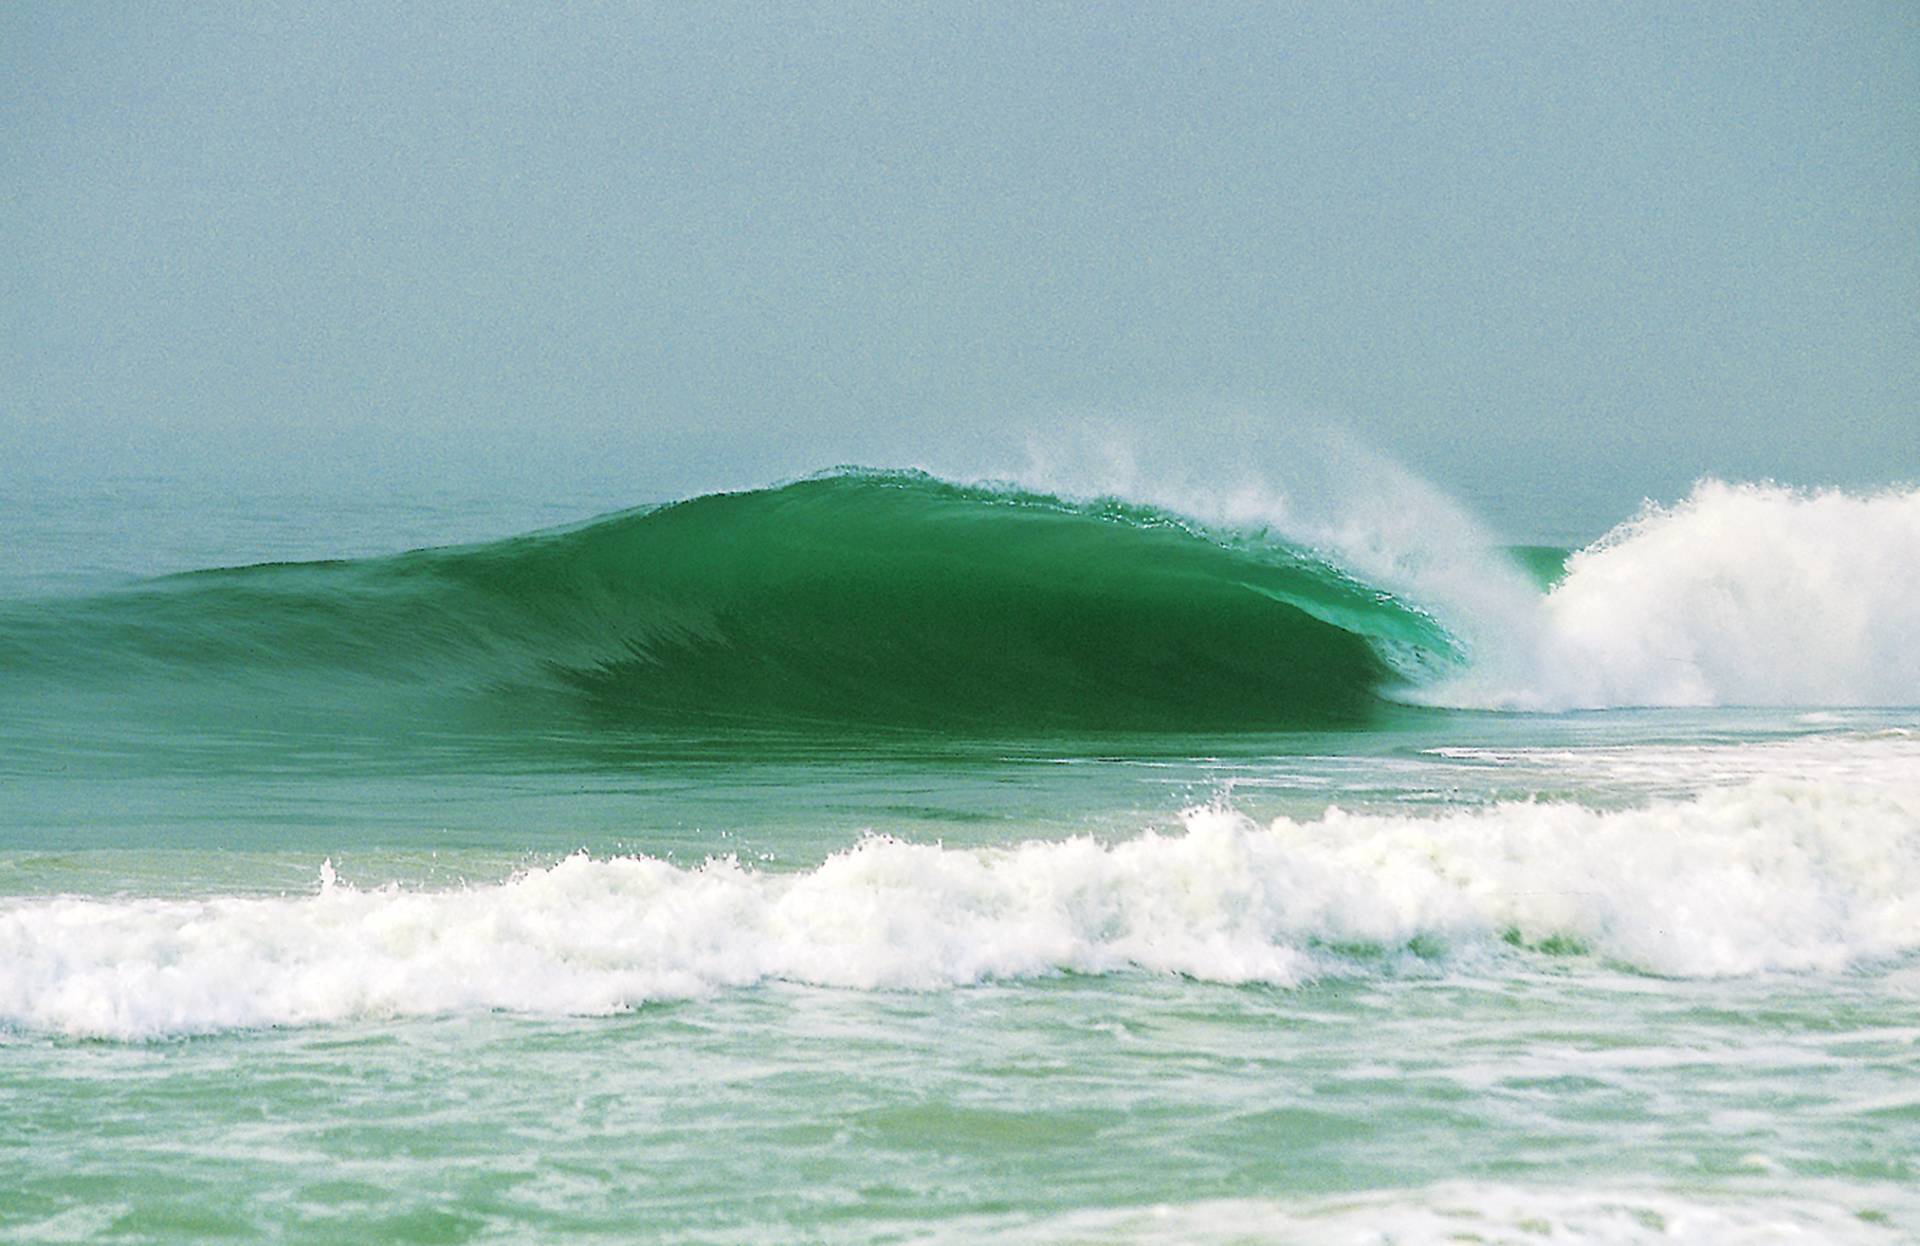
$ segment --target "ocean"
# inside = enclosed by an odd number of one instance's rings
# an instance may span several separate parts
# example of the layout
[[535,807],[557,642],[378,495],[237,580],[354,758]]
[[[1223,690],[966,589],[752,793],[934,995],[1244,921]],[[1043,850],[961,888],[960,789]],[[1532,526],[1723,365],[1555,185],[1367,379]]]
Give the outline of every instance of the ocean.
[[191,487],[161,479],[16,482],[0,503],[0,1239],[15,1241],[1100,1243],[1907,1242],[1920,1234],[1920,496],[1707,481],[1588,542],[1504,519],[1498,540],[1424,489],[1341,510],[1260,494],[949,480],[919,472],[838,469],[783,484],[636,507],[609,488],[560,498]]

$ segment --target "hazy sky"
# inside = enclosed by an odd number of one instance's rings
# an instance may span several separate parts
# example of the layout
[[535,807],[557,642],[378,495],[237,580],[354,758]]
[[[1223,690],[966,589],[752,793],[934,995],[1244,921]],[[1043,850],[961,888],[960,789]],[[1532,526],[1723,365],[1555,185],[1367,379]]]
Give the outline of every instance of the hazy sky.
[[12,4],[0,10],[0,457],[48,472],[290,473],[321,480],[499,480],[559,494],[583,477],[630,479],[635,500],[789,475],[836,462],[991,459],[1027,430],[1093,412],[1175,446],[1201,411],[1338,427],[1443,485],[1569,522],[1679,488],[1700,472],[1844,484],[1920,477],[1920,5],[1886,4],[1038,5],[843,6],[130,5]]

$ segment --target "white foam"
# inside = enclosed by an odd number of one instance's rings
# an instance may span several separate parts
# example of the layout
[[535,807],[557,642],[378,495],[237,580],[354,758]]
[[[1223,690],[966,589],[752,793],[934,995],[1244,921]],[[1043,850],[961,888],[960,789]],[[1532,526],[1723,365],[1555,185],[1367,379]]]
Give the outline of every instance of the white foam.
[[1030,488],[1069,498],[1121,497],[1199,520],[1211,528],[1274,537],[1321,553],[1359,579],[1439,618],[1484,667],[1531,652],[1511,634],[1517,628],[1530,637],[1539,593],[1481,524],[1446,493],[1330,426],[1313,421],[1259,421],[1216,412],[1192,413],[1193,425],[1177,445],[1143,445],[1122,425],[1092,420],[1067,421],[1028,441],[1025,465],[1007,475]]
[[1430,697],[1442,703],[1517,708],[1750,705],[1909,706],[1920,704],[1920,489],[1860,495],[1708,480],[1673,508],[1653,507],[1570,560],[1565,578],[1537,608],[1483,627],[1499,636],[1506,656]]
[[1428,755],[1495,774],[1511,789],[1575,787],[1587,793],[1606,793],[1618,800],[1628,794],[1675,796],[1767,778],[1869,787],[1920,788],[1920,737],[1901,727],[1877,731],[1853,730],[1733,742],[1637,743],[1616,745],[1522,746],[1448,745],[1425,750]]
[[1106,845],[1086,839],[964,851],[871,838],[803,874],[760,873],[723,858],[689,869],[651,858],[569,859],[499,884],[444,891],[357,888],[329,878],[316,894],[287,898],[18,898],[0,902],[0,1023],[72,1034],[124,1037],[490,1009],[587,1015],[776,980],[858,989],[923,990],[1069,971],[1177,973],[1212,982],[1295,984],[1321,974],[1390,970],[1398,957],[1515,957],[1502,940],[1581,945],[1606,959],[1665,975],[1728,975],[1770,970],[1831,971],[1920,949],[1920,795],[1912,789],[1766,780],[1630,810],[1601,812],[1569,804],[1508,804],[1428,818],[1331,812],[1317,821],[1258,825],[1228,808],[1191,809],[1181,830]]
[[1911,1197],[1888,1190],[1833,1188],[1831,1199],[1684,1194],[1656,1190],[1542,1189],[1487,1183],[1451,1183],[1424,1188],[1290,1201],[1246,1199],[1073,1212],[1023,1224],[1005,1217],[942,1229],[913,1240],[932,1242],[993,1240],[1016,1243],[1098,1242],[1129,1246],[1164,1246],[1213,1243],[1349,1246],[1435,1246],[1465,1242],[1497,1243],[1576,1242],[1617,1246],[1680,1242],[1730,1246],[1784,1246],[1814,1242],[1882,1246],[1910,1240],[1893,1219],[1913,1211]]
[[1364,580],[1435,616],[1464,647],[1472,667],[1463,677],[1410,696],[1433,705],[1530,710],[1657,706],[1801,706],[1822,707],[1920,706],[1920,488],[1858,493],[1703,480],[1676,506],[1653,505],[1570,559],[1565,577],[1544,599],[1487,531],[1444,493],[1387,460],[1321,428],[1202,419],[1216,435],[1174,447],[1141,447],[1123,427],[1089,421],[1070,423],[1029,445],[1026,466],[1011,475],[1032,487],[1076,498],[1115,494],[1232,530],[1268,533],[1319,550]]

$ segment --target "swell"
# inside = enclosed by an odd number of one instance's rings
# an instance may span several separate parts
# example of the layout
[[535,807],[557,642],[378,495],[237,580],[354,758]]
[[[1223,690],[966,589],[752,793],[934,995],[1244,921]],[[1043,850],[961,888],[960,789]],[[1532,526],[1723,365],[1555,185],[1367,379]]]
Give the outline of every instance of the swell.
[[15,691],[92,695],[125,709],[152,700],[173,713],[241,704],[276,715],[446,711],[512,726],[551,712],[595,723],[777,722],[986,727],[1237,728],[1363,722],[1387,691],[1450,666],[1457,658],[1446,632],[1420,611],[1350,577],[1322,556],[1278,540],[1212,531],[1173,514],[1118,502],[1082,504],[1018,490],[957,485],[919,474],[843,471],[769,489],[709,496],[498,542],[366,560],[273,565],[190,573],[87,599],[17,604],[0,616],[0,670]]

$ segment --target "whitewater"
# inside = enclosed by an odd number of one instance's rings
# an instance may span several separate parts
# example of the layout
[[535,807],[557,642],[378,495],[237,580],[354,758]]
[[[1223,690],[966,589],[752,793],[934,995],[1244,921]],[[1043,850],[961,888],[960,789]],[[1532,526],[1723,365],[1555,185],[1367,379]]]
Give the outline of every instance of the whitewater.
[[1459,703],[1542,709],[1710,705],[1834,706],[1912,705],[1920,695],[1920,578],[1920,490],[1867,495],[1706,481],[1671,509],[1654,506],[1569,558],[1564,575],[1532,615],[1507,626],[1529,649],[1527,683],[1494,691],[1470,677],[1443,697]]
[[1380,466],[1316,487],[1122,464],[1038,464],[993,478],[857,469],[585,517],[470,498],[431,520],[453,545],[419,540],[412,517],[283,497],[214,503],[128,486],[84,575],[42,503],[0,502],[0,771],[0,1233],[7,1240],[1102,1242],[1906,1242],[1920,1225],[1920,495],[1706,481],[1575,549],[1497,539],[1447,497]]
[[1920,743],[1895,761],[1910,782],[1889,790],[1766,780],[1684,801],[1614,812],[1531,802],[1419,819],[1342,813],[1262,826],[1224,807],[1189,809],[1178,832],[1104,844],[1085,838],[965,852],[871,837],[799,875],[751,871],[729,856],[686,869],[646,856],[595,860],[583,854],[493,885],[438,891],[352,888],[324,864],[317,894],[303,898],[113,901],[74,898],[15,900],[0,905],[0,961],[8,965],[0,1018],[75,1035],[129,1039],[222,1029],[502,1009],[563,1015],[607,1013],[772,980],[862,990],[926,990],[1062,973],[1151,972],[1213,983],[1291,985],[1333,974],[1423,972],[1456,960],[1497,975],[1504,947],[1580,954],[1675,978],[1872,966],[1920,949]]

